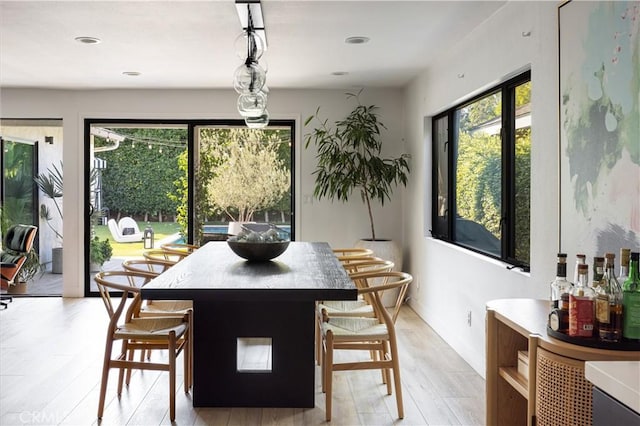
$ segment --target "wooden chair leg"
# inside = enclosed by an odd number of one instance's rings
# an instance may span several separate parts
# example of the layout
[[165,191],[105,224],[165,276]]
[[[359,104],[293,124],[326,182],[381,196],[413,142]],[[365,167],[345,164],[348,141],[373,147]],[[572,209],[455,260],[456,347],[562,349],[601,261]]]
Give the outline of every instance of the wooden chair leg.
[[334,348],[333,334],[330,330],[326,333],[325,352],[326,354],[323,360],[322,364],[325,374],[324,373],[325,389],[325,411],[326,421],[331,421],[332,413],[332,385],[333,363],[333,346]]
[[106,394],[107,385],[110,367],[111,351],[112,353],[113,344],[112,340],[108,339],[105,348],[105,352],[104,357],[102,374],[100,392],[99,396],[98,413],[98,419],[101,419],[103,414]]
[[[127,387],[130,385],[130,382],[133,368],[127,368],[126,371],[126,378],[125,383]],[[129,349],[128,360],[132,362],[134,361],[136,349]],[[145,349],[141,349],[140,362],[144,362]]]
[[176,374],[176,336],[174,331],[170,332],[168,349],[169,351],[169,383],[170,393],[169,397],[170,409],[170,419],[172,423],[175,419],[175,408]]
[[396,393],[397,406],[398,412],[398,417],[403,420],[404,414],[403,401],[401,381],[399,360],[398,355],[398,350],[396,341],[393,339],[389,342],[392,360],[394,384]]
[[[392,386],[391,379],[392,369],[388,368],[384,368],[382,371],[383,375],[383,383],[385,383],[387,387],[387,395],[392,395]],[[383,361],[387,359],[386,355],[390,353],[389,348],[389,341],[385,341],[380,343],[379,357]]]
[[[125,375],[127,372],[127,368],[123,367],[119,368],[118,384],[117,393],[118,397],[120,397],[122,392],[123,384]],[[122,342],[122,349],[121,354],[119,358],[126,361],[132,354],[130,354],[128,346],[128,340],[124,339]]]
[[316,306],[315,331],[315,345],[316,361],[317,365],[321,365],[322,351],[322,334],[320,322],[321,321],[318,317],[317,310]]
[[190,348],[191,340],[191,336],[190,334],[191,330],[189,329],[186,333],[185,337],[186,341],[183,348],[184,380],[184,392],[188,393],[191,386],[191,353]]

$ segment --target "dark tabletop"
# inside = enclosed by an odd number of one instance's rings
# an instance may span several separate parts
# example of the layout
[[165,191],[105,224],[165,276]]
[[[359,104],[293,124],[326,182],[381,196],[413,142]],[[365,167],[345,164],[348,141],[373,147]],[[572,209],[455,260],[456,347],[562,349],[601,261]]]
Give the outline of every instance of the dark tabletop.
[[146,299],[228,300],[267,301],[352,300],[357,298],[357,289],[327,243],[317,242],[291,242],[284,253],[271,261],[263,262],[247,262],[231,251],[226,242],[209,242],[143,287],[141,296]]

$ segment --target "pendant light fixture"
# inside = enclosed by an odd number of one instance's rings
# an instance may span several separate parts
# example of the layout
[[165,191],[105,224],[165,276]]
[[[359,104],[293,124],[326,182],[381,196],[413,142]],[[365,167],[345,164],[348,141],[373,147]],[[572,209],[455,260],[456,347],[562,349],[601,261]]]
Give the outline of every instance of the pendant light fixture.
[[242,32],[236,39],[235,44],[236,54],[244,61],[234,72],[233,87],[239,95],[237,103],[238,112],[245,118],[246,125],[250,128],[262,128],[268,125],[269,119],[267,108],[266,72],[259,62],[267,48],[266,35],[260,0],[236,0],[236,6],[242,27]]

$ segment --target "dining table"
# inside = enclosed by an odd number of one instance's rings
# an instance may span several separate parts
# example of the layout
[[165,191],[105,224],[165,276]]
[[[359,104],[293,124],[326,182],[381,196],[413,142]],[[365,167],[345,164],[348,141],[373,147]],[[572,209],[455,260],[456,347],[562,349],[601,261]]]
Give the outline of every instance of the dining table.
[[[291,242],[285,252],[270,261],[248,261],[236,255],[225,242],[210,241],[141,288],[141,298],[155,300],[193,300],[193,343],[193,405],[197,407],[315,407],[315,328],[316,300],[357,300],[357,289],[328,244],[324,242]],[[270,364],[268,369],[240,369],[238,352],[247,339],[267,339],[270,343]]]

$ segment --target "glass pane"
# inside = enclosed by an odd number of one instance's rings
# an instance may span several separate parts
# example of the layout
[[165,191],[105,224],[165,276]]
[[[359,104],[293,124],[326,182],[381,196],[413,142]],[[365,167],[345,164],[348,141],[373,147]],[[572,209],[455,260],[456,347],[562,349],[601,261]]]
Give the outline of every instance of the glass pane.
[[208,127],[199,128],[197,132],[198,138],[196,152],[194,232],[196,241],[204,242],[219,239],[226,239],[227,234],[236,234],[238,229],[235,223],[250,222],[261,222],[274,224],[283,230],[284,235],[291,233],[291,144],[292,138],[290,126],[270,126],[265,129],[248,129],[244,127]]
[[[188,176],[187,155],[187,124],[144,123],[131,124],[117,123],[93,123],[90,127],[90,163],[92,168],[89,186],[89,199],[92,207],[89,262],[91,271],[121,269],[122,260],[142,257],[144,251],[151,248],[158,249],[162,243],[183,242],[188,228],[187,205],[188,196],[187,189]],[[89,279],[90,291],[98,291],[95,282]],[[105,247],[106,240],[111,250]]]
[[449,186],[448,177],[448,150],[449,146],[448,135],[448,116],[444,116],[436,120],[434,124],[434,162],[436,165],[436,173],[434,177],[436,181],[436,194],[437,198],[435,198],[433,232],[436,237],[449,238],[447,225],[448,211],[448,190]]
[[25,224],[39,225],[34,216],[34,205],[33,201],[34,187],[33,177],[35,148],[34,144],[17,142],[10,140],[3,140],[3,157],[2,172],[3,176],[2,220],[2,225]]
[[457,110],[455,116],[457,144],[457,151],[455,156],[456,202],[455,241],[459,243],[497,256],[501,255],[501,202],[502,198],[501,171],[502,166],[500,133],[501,127],[501,97],[498,91]]
[[515,114],[515,229],[515,256],[517,260],[528,264],[530,257],[530,173],[531,165],[530,161],[531,141],[531,119],[530,96],[531,83],[527,82],[515,88],[516,109]]

